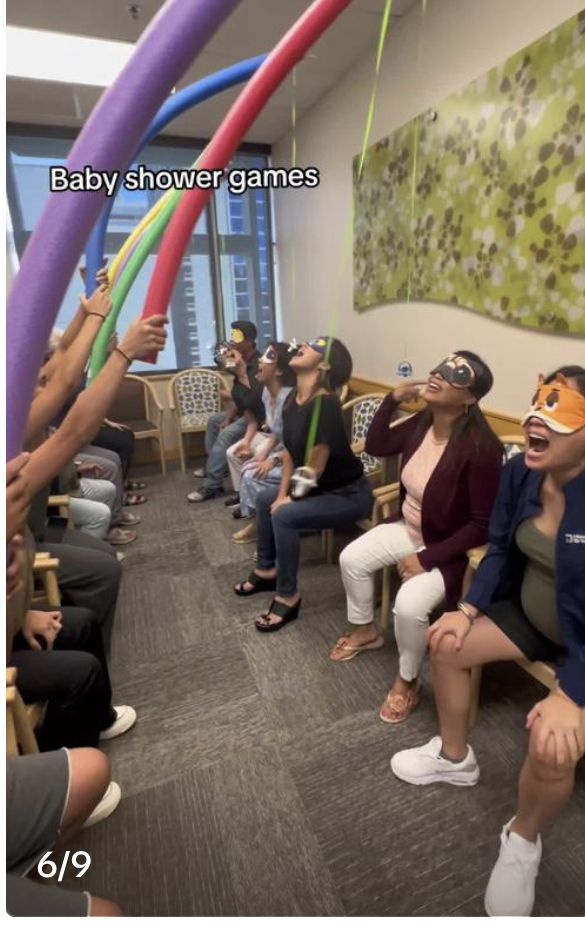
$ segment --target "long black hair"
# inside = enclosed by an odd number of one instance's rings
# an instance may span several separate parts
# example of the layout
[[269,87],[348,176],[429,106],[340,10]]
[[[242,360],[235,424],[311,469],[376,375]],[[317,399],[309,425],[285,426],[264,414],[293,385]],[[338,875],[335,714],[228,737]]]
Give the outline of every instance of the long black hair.
[[296,384],[296,373],[290,366],[291,353],[290,352],[290,347],[287,343],[274,341],[266,347],[272,347],[276,350],[277,358],[276,366],[281,375],[281,383],[283,387],[294,387]]
[[[485,441],[501,443],[485,417],[477,402],[468,406],[465,412],[455,421],[448,444],[455,444],[465,437],[474,437],[477,451]],[[477,354],[468,350],[457,350],[452,353],[469,361],[475,373],[475,380],[469,390],[478,401],[490,391],[494,380],[492,372],[486,362]],[[427,407],[420,415],[420,422],[419,431],[422,438],[431,425],[433,420],[432,407]]]

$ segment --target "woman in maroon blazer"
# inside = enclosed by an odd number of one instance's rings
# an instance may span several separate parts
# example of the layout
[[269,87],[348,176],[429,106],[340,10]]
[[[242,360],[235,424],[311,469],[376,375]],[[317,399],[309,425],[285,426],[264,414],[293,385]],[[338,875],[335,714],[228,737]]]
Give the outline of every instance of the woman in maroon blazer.
[[[399,653],[399,672],[379,714],[384,721],[394,723],[404,721],[419,703],[419,673],[425,653],[429,616],[440,604],[446,610],[454,609],[460,597],[467,563],[466,551],[486,542],[489,517],[498,487],[503,458],[503,448],[476,404],[492,387],[493,377],[487,365],[473,352],[457,351],[432,370],[427,381],[402,385],[384,400],[373,420],[366,439],[366,452],[379,458],[401,454],[401,511],[394,521],[379,525],[347,546],[339,559],[348,602],[348,621],[357,628],[339,638],[329,656],[337,663],[351,659],[363,651],[382,647],[384,642],[374,626],[374,573],[386,565],[396,564],[402,581],[394,603],[395,632]],[[391,420],[399,404],[419,396],[427,402],[425,410],[390,427]]]

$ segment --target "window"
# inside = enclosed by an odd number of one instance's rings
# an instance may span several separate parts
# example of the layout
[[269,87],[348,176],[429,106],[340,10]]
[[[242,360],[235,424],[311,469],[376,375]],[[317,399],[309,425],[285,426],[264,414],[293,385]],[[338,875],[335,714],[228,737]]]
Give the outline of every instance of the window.
[[[159,356],[156,366],[135,364],[132,369],[147,372],[213,365],[215,345],[229,334],[231,323],[238,318],[252,320],[258,328],[258,343],[261,348],[276,335],[275,324],[269,201],[267,191],[252,190],[240,196],[230,193],[223,184],[201,217],[193,233],[171,298],[167,347]],[[21,255],[32,231],[36,226],[49,193],[49,166],[64,164],[73,140],[15,133],[7,136],[7,170],[9,206],[17,254]],[[159,191],[129,191],[123,186],[116,198],[109,221],[105,250],[110,260],[116,255],[128,235],[163,193]],[[203,149],[165,141],[146,147],[138,160],[151,169],[189,167]],[[130,292],[118,321],[117,330],[122,334],[132,320],[140,315],[156,259],[155,253],[147,259]],[[70,284],[55,324],[60,328],[66,327],[76,311],[82,283],[76,274]],[[239,168],[264,167],[268,164],[267,154],[240,152],[231,164]]]

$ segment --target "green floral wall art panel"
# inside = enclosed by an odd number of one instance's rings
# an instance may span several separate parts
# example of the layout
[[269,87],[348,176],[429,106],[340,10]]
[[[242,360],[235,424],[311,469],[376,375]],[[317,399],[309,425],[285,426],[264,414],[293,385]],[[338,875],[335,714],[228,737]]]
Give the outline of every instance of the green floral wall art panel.
[[354,303],[357,311],[395,301],[420,300],[458,305],[508,323],[553,332],[585,336],[585,11],[436,106],[433,114],[425,113],[368,149],[361,178],[357,176],[358,159],[354,159]]

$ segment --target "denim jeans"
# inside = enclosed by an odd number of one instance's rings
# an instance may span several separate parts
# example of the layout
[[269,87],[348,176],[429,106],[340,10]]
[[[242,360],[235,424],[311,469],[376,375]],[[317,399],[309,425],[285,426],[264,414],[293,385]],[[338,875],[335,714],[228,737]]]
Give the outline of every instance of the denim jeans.
[[203,488],[215,490],[221,488],[224,480],[228,473],[227,450],[233,444],[243,438],[246,430],[246,422],[244,418],[240,417],[220,431],[220,426],[225,418],[224,413],[216,413],[209,418],[207,425],[205,440],[205,448],[207,455],[205,469],[206,475]]
[[278,494],[278,487],[270,487],[260,491],[257,498],[256,518],[258,537],[258,569],[270,569],[277,563],[277,594],[286,597],[294,595],[297,591],[297,576],[300,553],[300,533],[304,530],[319,530],[347,526],[370,516],[373,504],[372,490],[366,477],[362,477],[353,483],[340,489],[308,496],[281,506],[273,516],[270,512],[270,507]]

